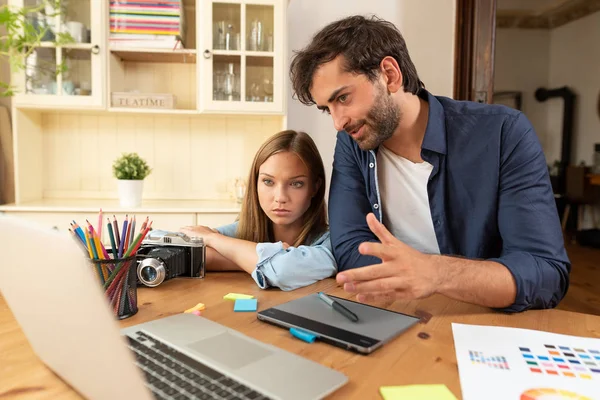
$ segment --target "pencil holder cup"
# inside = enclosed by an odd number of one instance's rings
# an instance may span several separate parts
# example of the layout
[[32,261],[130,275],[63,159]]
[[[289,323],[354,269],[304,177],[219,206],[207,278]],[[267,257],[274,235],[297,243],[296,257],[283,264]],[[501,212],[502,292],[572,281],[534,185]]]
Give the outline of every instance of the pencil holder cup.
[[89,259],[90,263],[92,264],[103,287],[111,308],[115,316],[119,319],[124,319],[132,316],[137,313],[138,309],[137,294],[137,269],[136,254],[128,257],[117,259]]

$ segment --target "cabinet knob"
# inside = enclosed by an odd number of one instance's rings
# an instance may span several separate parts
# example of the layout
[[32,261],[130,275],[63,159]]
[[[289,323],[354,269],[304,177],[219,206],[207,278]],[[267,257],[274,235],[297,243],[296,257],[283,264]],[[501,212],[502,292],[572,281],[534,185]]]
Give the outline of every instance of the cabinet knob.
[[98,45],[94,45],[96,46],[93,46],[91,50],[92,54],[96,54],[95,55],[99,54],[100,50]]
[[203,54],[205,59],[207,59],[211,58],[211,51],[207,49],[206,49]]

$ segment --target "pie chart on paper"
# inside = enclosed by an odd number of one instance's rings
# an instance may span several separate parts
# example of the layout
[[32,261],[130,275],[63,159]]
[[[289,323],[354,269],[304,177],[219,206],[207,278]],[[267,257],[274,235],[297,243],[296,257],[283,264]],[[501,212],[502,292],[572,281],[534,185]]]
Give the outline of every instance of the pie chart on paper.
[[538,388],[534,389],[529,389],[522,393],[519,400],[593,400],[592,398],[585,396],[580,395],[576,393],[567,390],[548,388]]

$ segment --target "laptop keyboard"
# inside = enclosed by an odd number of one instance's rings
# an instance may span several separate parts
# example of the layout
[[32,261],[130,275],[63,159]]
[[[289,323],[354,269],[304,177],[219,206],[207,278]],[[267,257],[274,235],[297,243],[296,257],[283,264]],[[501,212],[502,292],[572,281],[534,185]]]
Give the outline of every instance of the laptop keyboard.
[[150,389],[156,399],[200,399],[263,400],[268,398],[248,387],[232,379],[171,347],[167,344],[152,337],[141,331],[137,331],[137,338],[127,337],[129,341],[129,346],[136,356],[136,363],[142,370],[146,378],[146,384]]

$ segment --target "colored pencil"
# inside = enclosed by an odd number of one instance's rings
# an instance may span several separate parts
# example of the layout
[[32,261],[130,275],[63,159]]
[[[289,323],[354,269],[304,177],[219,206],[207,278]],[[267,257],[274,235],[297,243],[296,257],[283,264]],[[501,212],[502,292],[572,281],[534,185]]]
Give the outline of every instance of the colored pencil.
[[99,259],[106,259],[103,253],[98,236],[94,230],[93,231],[93,227],[90,227],[90,232],[92,236],[94,244],[95,244],[97,254]]
[[77,244],[79,248],[83,249],[86,255],[88,254],[87,247],[86,243],[84,242],[82,243],[81,239],[77,233],[71,229],[68,229],[71,234],[72,237]]
[[123,228],[121,234],[121,238],[119,246],[119,250],[118,252],[119,258],[123,258],[122,257],[124,250],[124,246],[126,237],[126,233],[128,224],[127,214],[123,223]]
[[128,291],[126,288],[127,283],[131,274],[131,268],[129,265],[120,283],[119,293],[120,291],[116,304],[116,308],[115,310],[118,316],[120,313],[121,305],[124,304],[127,299]]
[[89,227],[86,231],[86,235],[87,235],[89,239],[90,245],[93,255],[93,259],[98,259],[99,257],[97,251],[96,244],[95,246],[94,238],[92,232],[90,228]]
[[131,246],[133,244],[134,234],[135,236],[136,218],[134,214],[132,225],[131,223],[131,232],[129,245]]
[[120,237],[118,223],[115,215],[113,215],[113,227],[115,236],[115,240],[117,244],[117,246],[120,242]]
[[91,259],[95,258],[93,256],[93,254],[91,244],[89,238],[89,236],[86,230],[85,239],[86,237],[86,241],[89,257]]
[[97,235],[101,243],[102,239],[102,233],[103,229],[102,220],[102,214],[103,216],[102,208],[100,208],[98,219]]
[[70,225],[72,225],[74,230],[78,235],[81,239],[84,244],[85,242],[85,236],[80,226],[73,220],[73,223]]
[[129,221],[126,234],[127,235],[123,234],[125,235],[124,252],[126,252],[130,244],[130,237],[133,218]]
[[[90,235],[90,240],[93,244],[92,246],[92,250],[95,250],[97,259],[102,260],[109,258],[104,248],[100,242],[98,236],[94,230],[93,226],[90,223],[89,227]],[[104,281],[108,278],[109,274],[107,270],[108,267],[102,263],[97,263],[100,269],[102,276],[102,281]]]
[[102,242],[100,241],[99,236],[87,219],[86,222],[87,223],[92,235],[92,237],[94,240],[94,244],[96,245],[99,257],[99,258],[104,259],[109,259],[108,253],[105,248]]
[[95,247],[90,243],[92,242],[90,234],[88,230],[85,230],[85,234],[89,252],[90,256],[90,260],[94,265],[96,268],[98,277],[102,284],[106,283],[105,282],[105,277],[101,267],[99,263],[93,261],[97,259],[97,255],[95,249]]
[[149,217],[147,216],[140,229],[140,231],[144,231],[148,223],[149,219]]
[[[137,236],[134,241],[134,244],[128,249],[126,254],[121,258],[128,258],[131,254],[136,253],[146,235],[151,228],[152,222],[150,223],[143,232],[139,232]],[[117,277],[122,270],[123,263],[121,262],[115,269],[111,274],[104,284],[104,288],[107,293],[113,291],[116,286],[115,282],[121,276]]]
[[111,225],[110,220],[107,216],[107,228],[109,235],[113,255],[113,259],[117,259],[118,257],[118,252],[112,227],[112,223]]

